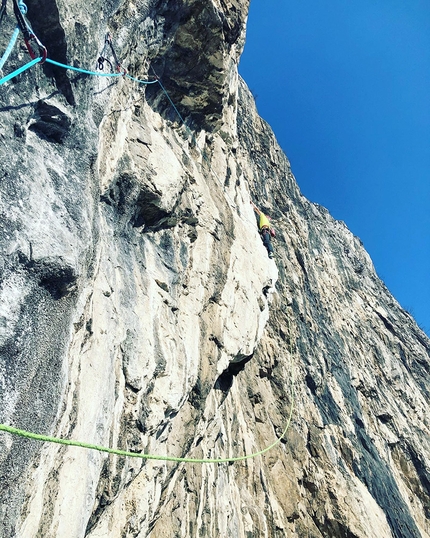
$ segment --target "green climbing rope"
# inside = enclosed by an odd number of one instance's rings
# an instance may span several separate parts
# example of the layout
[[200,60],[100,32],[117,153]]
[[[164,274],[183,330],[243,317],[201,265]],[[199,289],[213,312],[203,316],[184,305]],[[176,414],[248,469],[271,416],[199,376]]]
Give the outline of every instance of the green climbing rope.
[[45,442],[54,443],[62,445],[79,447],[98,451],[125,457],[137,458],[151,460],[179,462],[192,463],[228,463],[240,461],[257,457],[267,452],[277,445],[284,437],[287,432],[291,420],[293,405],[291,407],[287,425],[283,433],[274,443],[262,450],[252,454],[242,456],[227,458],[191,458],[166,456],[142,453],[138,453],[96,445],[88,443],[42,435],[12,427],[4,424],[0,424],[0,430],[11,434],[30,439]]
[[[0,424],[0,431],[6,432],[21,437],[38,441],[83,448],[125,457],[138,458],[148,460],[152,460],[178,462],[202,464],[214,463],[218,464],[225,463],[231,463],[255,458],[264,454],[272,449],[282,441],[286,435],[291,423],[295,400],[294,385],[294,364],[293,355],[290,349],[290,356],[291,404],[286,425],[280,437],[266,448],[248,455],[226,458],[191,458],[168,456],[132,452],[83,442],[39,434],[9,426],[5,424]],[[291,330],[290,332],[290,345],[292,348]]]

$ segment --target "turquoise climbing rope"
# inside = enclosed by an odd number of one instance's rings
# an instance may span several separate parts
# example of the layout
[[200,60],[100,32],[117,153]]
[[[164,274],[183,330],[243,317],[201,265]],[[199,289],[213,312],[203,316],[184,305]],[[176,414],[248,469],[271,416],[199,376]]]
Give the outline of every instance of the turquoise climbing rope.
[[46,62],[59,67],[63,68],[67,70],[70,70],[89,75],[95,76],[106,77],[120,77],[124,75],[121,73],[102,73],[91,71],[84,69],[64,64],[47,58]]
[[124,77],[132,80],[138,83],[147,85],[148,84],[153,84],[159,82],[158,80],[150,80],[152,81],[138,79],[127,74],[123,72],[119,73],[106,73],[91,71],[84,69],[64,64],[47,58],[46,62],[62,68],[93,76],[104,77]]
[[14,47],[20,31],[18,26],[14,31],[11,38],[7,48],[0,60],[0,68],[1,70],[9,57]]
[[176,113],[185,127],[186,129],[192,136],[195,140],[194,134],[191,130],[187,125],[184,118],[183,118],[178,109],[171,98],[164,86],[161,82],[157,76],[157,79],[162,90],[166,96]]
[[[158,80],[143,80],[133,77],[126,73],[106,73],[96,72],[72,66],[68,65],[46,58],[45,62],[59,67],[88,75],[102,77],[124,77],[129,79],[140,84],[148,85],[153,84],[159,82]],[[42,57],[37,58],[6,76],[0,79],[0,85],[1,85],[15,77],[24,71],[30,68],[40,61],[42,61]]]
[[159,80],[155,80],[149,81],[138,79],[134,77],[133,77],[127,73],[126,72],[123,76],[137,83],[142,84],[148,85],[149,84],[153,84],[158,82],[160,85],[160,81]]
[[28,69],[29,69],[42,60],[42,58],[40,57],[34,59],[28,63],[9,74],[4,77],[0,79],[0,85],[1,85],[8,81],[17,76]]
[[[6,50],[0,60],[0,70],[1,70],[9,57],[15,45],[17,39],[19,35],[20,29],[18,25],[14,31],[11,38]],[[25,15],[27,12],[27,7],[25,3],[21,1],[22,2],[18,2],[18,6],[22,14]]]

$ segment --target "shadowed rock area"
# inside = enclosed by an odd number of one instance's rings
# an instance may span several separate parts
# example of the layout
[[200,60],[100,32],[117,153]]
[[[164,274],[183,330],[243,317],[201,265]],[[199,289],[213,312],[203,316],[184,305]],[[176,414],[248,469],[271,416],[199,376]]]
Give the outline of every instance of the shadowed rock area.
[[[271,445],[287,430],[281,441],[263,455],[234,463],[202,464],[126,458],[90,450],[32,441],[0,431],[0,536],[26,538],[154,538],[195,537],[268,538],[430,538],[429,397],[430,341],[381,281],[359,239],[324,208],[305,199],[269,126],[258,116],[252,96],[236,71],[244,42],[248,5],[246,0],[33,1],[27,16],[54,60],[94,71],[108,32],[119,60],[131,76],[145,81],[158,76],[172,103],[158,83],[147,86],[124,77],[100,78],[39,64],[0,87],[0,423],[31,431],[141,453],[190,458],[229,458],[256,453]],[[260,238],[251,200],[270,216],[276,229],[275,260],[270,260]],[[20,39],[3,69],[6,74],[30,60]],[[5,49],[16,22],[10,8],[1,26],[0,48]]]

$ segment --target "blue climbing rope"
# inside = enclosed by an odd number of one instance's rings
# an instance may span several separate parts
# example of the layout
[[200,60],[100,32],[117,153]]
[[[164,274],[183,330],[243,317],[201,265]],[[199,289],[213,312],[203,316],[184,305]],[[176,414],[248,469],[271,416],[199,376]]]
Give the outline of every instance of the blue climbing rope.
[[22,0],[18,0],[17,4],[20,11],[23,15],[26,15],[28,10],[26,5]]
[[[13,33],[9,43],[3,55],[0,60],[0,71],[8,59],[15,45],[17,39],[19,35],[20,29],[19,25],[17,25]],[[27,7],[25,3],[19,0],[18,5],[20,11],[24,16],[27,12]]]
[[85,74],[94,76],[109,77],[120,77],[124,75],[121,73],[102,73],[91,71],[84,69],[72,66],[67,65],[47,58],[46,62],[51,64],[65,69],[74,71]]
[[129,79],[137,83],[148,85],[149,84],[153,84],[158,82],[161,85],[159,80],[157,79],[150,81],[143,80],[135,78],[130,75],[126,73],[124,76]]
[[191,130],[186,123],[185,120],[174,103],[171,98],[161,81],[157,79],[162,90],[166,96],[176,113],[188,132],[193,136],[195,136],[194,135]]
[[8,59],[14,47],[20,31],[19,27],[16,27],[13,33],[9,43],[3,55],[0,60],[0,70],[1,70]]
[[30,68],[39,62],[43,59],[39,57],[34,59],[28,63],[2,78],[0,80],[0,85],[1,85],[22,73],[23,72]]
[[[158,79],[149,81],[145,80],[138,79],[129,75],[125,73],[104,73],[91,71],[84,69],[68,65],[46,58],[45,62],[65,69],[70,70],[89,75],[101,77],[124,77],[129,79],[140,84],[150,85],[149,84],[159,83]],[[38,57],[33,60],[27,64],[18,69],[6,76],[0,79],[0,85],[1,85],[15,77],[24,71],[30,68],[37,63],[42,61],[44,59],[42,57]]]
[[143,80],[135,78],[131,76],[124,72],[112,73],[106,73],[91,71],[84,69],[64,64],[47,58],[46,62],[68,70],[71,70],[85,74],[93,76],[104,77],[124,77],[132,80],[135,82],[142,84],[153,84],[159,82],[157,79],[152,81]]

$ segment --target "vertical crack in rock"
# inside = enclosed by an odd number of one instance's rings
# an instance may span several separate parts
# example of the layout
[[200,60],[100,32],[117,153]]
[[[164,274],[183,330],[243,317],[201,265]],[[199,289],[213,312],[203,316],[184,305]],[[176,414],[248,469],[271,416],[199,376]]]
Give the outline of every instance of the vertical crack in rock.
[[[36,34],[47,49],[51,59],[64,64],[68,65],[67,48],[67,41],[65,33],[60,21],[60,14],[55,0],[32,0],[28,6],[28,15]],[[49,64],[44,64],[44,71],[46,76],[54,76],[57,87],[65,97],[69,105],[75,105],[75,98],[71,84],[66,71],[62,68]]]

